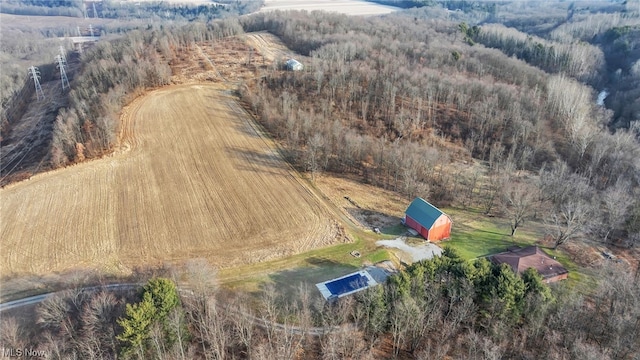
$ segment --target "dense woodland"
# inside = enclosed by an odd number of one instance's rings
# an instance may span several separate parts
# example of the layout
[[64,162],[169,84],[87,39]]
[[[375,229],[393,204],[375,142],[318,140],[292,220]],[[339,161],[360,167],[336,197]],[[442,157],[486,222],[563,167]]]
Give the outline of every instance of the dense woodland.
[[[63,166],[105,154],[116,144],[119,110],[142,91],[170,83],[172,60],[198,42],[212,42],[248,31],[270,31],[303,56],[304,72],[288,72],[275,68],[261,69],[257,80],[241,85],[238,94],[260,124],[280,142],[284,156],[313,179],[324,171],[346,174],[411,197],[420,195],[439,205],[451,204],[509,218],[513,237],[524,222],[533,219],[544,225],[556,248],[571,242],[627,247],[640,244],[640,165],[638,85],[640,78],[638,15],[618,4],[619,13],[592,13],[571,7],[533,17],[506,16],[502,7],[477,6],[461,10],[428,7],[376,18],[358,18],[315,12],[274,13],[181,25],[150,25],[102,41],[84,53],[72,80],[72,88],[52,120],[52,135],[46,160],[53,166]],[[211,289],[204,264],[194,264],[189,275],[194,277],[180,294],[169,280],[152,280],[141,293],[69,292],[38,305],[36,329],[23,328],[15,321],[3,318],[1,338],[4,346],[33,346],[51,351],[55,358],[151,358],[380,358],[383,354],[405,358],[633,359],[639,356],[640,279],[621,265],[593,269],[596,282],[576,289],[560,284],[547,288],[533,272],[521,277],[485,261],[463,262],[450,250],[444,257],[407,268],[382,287],[330,304],[313,300],[307,288],[294,295],[266,287],[258,300]],[[3,135],[15,124],[7,115],[15,104],[3,91]],[[21,89],[22,77],[3,77],[3,89]],[[2,48],[27,54],[30,50],[3,39]],[[610,93],[602,107],[596,104],[597,93],[606,88]],[[554,26],[542,26],[531,19],[555,21]],[[513,14],[532,12],[524,6]]]

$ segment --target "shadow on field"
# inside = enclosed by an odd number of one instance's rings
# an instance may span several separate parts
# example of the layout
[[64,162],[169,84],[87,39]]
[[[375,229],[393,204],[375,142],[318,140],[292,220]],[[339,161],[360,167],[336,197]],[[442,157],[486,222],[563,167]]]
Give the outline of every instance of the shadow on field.
[[[269,168],[275,169],[288,170],[287,164],[281,159],[278,153],[274,150],[267,152],[261,152],[239,148],[228,148],[227,152],[229,156],[239,161],[234,165],[240,170],[262,172],[268,172],[274,175],[283,176],[283,173],[273,172],[268,171]],[[246,165],[240,165],[244,163],[249,163]]]
[[235,111],[237,114],[241,112],[236,119],[232,120],[234,127],[236,131],[245,135],[252,138],[260,138],[262,137],[256,130],[249,122],[251,120],[245,119],[250,115],[247,115],[243,109]]
[[322,258],[312,257],[306,260],[306,264],[300,267],[293,269],[285,270],[269,275],[275,287],[276,292],[289,299],[297,298],[301,287],[314,296],[320,296],[320,293],[315,286],[315,284],[321,282],[345,275],[351,272],[357,271],[359,268],[351,265],[339,263],[334,261]]

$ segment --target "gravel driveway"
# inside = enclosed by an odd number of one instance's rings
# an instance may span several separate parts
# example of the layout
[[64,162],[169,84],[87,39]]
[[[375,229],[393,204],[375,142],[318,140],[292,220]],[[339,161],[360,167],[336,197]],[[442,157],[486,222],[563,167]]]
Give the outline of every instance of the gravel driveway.
[[400,237],[393,240],[381,240],[376,242],[377,245],[386,247],[399,249],[402,252],[410,256],[412,262],[415,262],[426,259],[430,259],[436,256],[440,256],[442,252],[442,249],[433,243],[425,242],[419,245],[414,246],[406,243],[405,237]]

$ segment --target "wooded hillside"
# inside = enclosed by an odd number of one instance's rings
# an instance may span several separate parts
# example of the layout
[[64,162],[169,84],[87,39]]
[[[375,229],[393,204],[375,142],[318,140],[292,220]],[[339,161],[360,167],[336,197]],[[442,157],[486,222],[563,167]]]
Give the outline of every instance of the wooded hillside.
[[[637,201],[633,200],[639,181],[639,146],[633,131],[621,130],[612,133],[607,128],[611,115],[596,103],[593,89],[577,80],[582,72],[562,65],[550,74],[500,52],[469,41],[469,28],[460,24],[396,14],[384,18],[350,19],[337,15],[292,12],[285,14],[260,14],[242,20],[246,31],[269,31],[279,36],[293,49],[309,57],[306,72],[268,72],[257,85],[243,88],[242,95],[264,126],[286,144],[291,161],[312,173],[324,171],[349,172],[362,176],[363,181],[399,191],[410,197],[420,195],[431,199],[440,205],[453,202],[482,207],[491,212],[496,193],[502,198],[507,192],[504,184],[512,182],[520,169],[538,173],[538,181],[524,181],[528,192],[539,190],[537,208],[555,209],[550,219],[558,231],[556,239],[558,245],[566,241],[567,213],[569,208],[580,208],[580,231],[596,239],[610,239],[608,229],[603,235],[599,222],[612,222],[616,215],[600,203],[605,201],[594,195],[611,191],[624,195],[623,215],[615,232],[632,244],[637,237]],[[477,177],[467,177],[448,169],[469,158],[486,162],[493,186],[477,186]],[[546,183],[569,182],[578,196],[570,198],[558,193],[561,188]],[[466,196],[455,189],[470,189]],[[596,54],[601,54],[597,48],[585,46]]]

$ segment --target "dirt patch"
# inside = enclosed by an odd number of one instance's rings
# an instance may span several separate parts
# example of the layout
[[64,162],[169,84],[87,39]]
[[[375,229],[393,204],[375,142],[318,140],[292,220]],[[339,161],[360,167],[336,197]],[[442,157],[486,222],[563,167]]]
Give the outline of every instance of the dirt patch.
[[351,208],[347,208],[346,210],[350,217],[356,221],[358,225],[365,229],[369,229],[370,230],[376,228],[380,229],[396,225],[400,223],[401,218],[395,216],[391,216],[387,214],[375,211],[365,209]]
[[601,253],[597,249],[590,246],[584,244],[574,243],[567,243],[563,245],[564,249],[563,249],[570,257],[575,262],[579,265],[583,267],[593,267],[598,266],[603,264],[604,260]]

